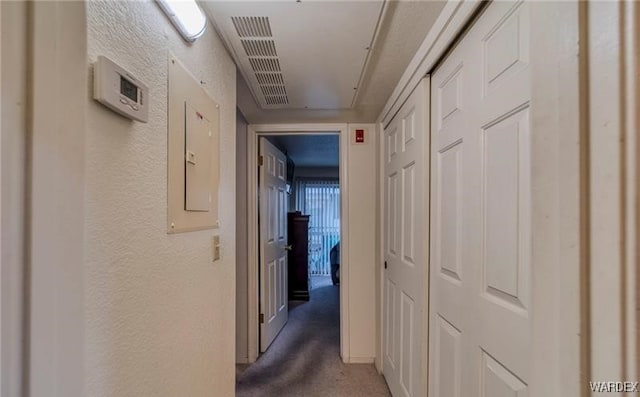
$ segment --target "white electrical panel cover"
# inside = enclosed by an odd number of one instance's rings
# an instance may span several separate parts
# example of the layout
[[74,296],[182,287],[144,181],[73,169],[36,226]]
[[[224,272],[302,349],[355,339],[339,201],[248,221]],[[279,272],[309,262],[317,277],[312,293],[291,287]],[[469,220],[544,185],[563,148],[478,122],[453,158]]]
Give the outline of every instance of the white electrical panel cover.
[[185,210],[190,211],[209,211],[211,200],[211,185],[210,187],[212,165],[211,156],[211,147],[212,133],[211,122],[205,117],[203,113],[189,104],[185,102],[185,116],[186,120],[185,135]]
[[168,65],[168,160],[168,233],[174,233],[219,227],[218,208],[218,195],[220,159],[219,144],[220,135],[219,118],[219,105],[209,95],[202,86],[199,79],[194,78],[176,57],[170,55]]

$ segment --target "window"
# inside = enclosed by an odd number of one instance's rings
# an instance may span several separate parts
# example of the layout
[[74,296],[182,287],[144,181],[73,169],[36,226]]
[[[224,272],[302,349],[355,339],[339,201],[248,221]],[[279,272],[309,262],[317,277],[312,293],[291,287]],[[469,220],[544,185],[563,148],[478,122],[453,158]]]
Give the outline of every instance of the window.
[[330,276],[330,250],[340,239],[340,192],[338,179],[297,179],[295,185],[295,209],[310,216],[309,221],[309,272],[311,276],[317,275]]

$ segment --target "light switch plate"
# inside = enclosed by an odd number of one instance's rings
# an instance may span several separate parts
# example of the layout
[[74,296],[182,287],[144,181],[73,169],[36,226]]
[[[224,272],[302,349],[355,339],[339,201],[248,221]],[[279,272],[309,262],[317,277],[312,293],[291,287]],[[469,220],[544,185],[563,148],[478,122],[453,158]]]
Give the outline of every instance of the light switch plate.
[[221,250],[220,249],[220,237],[219,235],[215,235],[212,239],[212,253],[213,261],[221,260],[220,259],[221,255],[220,254]]

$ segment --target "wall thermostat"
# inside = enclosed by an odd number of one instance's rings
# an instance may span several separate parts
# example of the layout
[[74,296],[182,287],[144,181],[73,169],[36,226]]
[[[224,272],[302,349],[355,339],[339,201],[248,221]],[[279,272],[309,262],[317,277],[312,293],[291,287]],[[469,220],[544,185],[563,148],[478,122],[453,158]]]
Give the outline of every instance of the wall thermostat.
[[148,87],[124,69],[109,59],[100,55],[94,65],[94,99],[98,101],[114,111],[128,118],[134,119],[146,123],[148,120]]

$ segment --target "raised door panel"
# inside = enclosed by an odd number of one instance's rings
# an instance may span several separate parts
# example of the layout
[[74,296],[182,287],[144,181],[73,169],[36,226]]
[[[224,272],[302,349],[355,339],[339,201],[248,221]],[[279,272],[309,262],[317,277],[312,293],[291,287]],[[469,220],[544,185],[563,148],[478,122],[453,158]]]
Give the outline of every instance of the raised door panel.
[[399,320],[400,329],[401,363],[399,377],[401,386],[405,396],[414,396],[414,377],[419,375],[419,371],[415,367],[415,355],[421,353],[415,349],[415,303],[413,299],[403,291],[400,297],[400,322]]
[[266,309],[266,319],[267,323],[271,323],[275,319],[277,312],[277,272],[278,268],[276,259],[272,261],[268,262],[266,267],[269,291],[274,292],[267,294]]
[[434,320],[435,325],[432,337],[435,339],[435,347],[430,357],[434,365],[434,372],[432,389],[435,396],[442,396],[461,397],[462,384],[461,386],[462,376],[462,335],[461,331],[454,326],[441,316],[436,316]]
[[402,172],[402,198],[403,200],[401,209],[402,215],[401,243],[402,245],[402,263],[407,266],[415,266],[415,251],[416,237],[415,229],[416,215],[415,211],[416,181],[416,165],[414,161],[403,167]]
[[437,153],[436,173],[437,177],[437,189],[435,221],[437,229],[434,237],[437,241],[437,246],[435,252],[437,256],[436,263],[438,265],[441,277],[448,281],[459,285],[462,280],[461,251],[462,225],[462,186],[461,163],[462,142],[459,141]]
[[387,367],[392,371],[386,371],[395,373],[397,365],[397,351],[398,341],[396,329],[398,309],[396,311],[397,294],[398,296],[396,285],[391,279],[387,279],[385,283],[385,312],[385,342],[384,355],[387,363]]
[[516,311],[526,310],[529,304],[529,283],[528,276],[530,272],[529,259],[529,217],[528,204],[524,199],[529,196],[530,171],[528,165],[529,134],[528,129],[528,110],[524,109],[498,122],[483,131],[482,181],[483,213],[483,269],[484,292],[489,299],[494,299]]
[[527,385],[498,361],[485,352],[482,352],[482,372],[480,386],[480,397],[528,397]]

